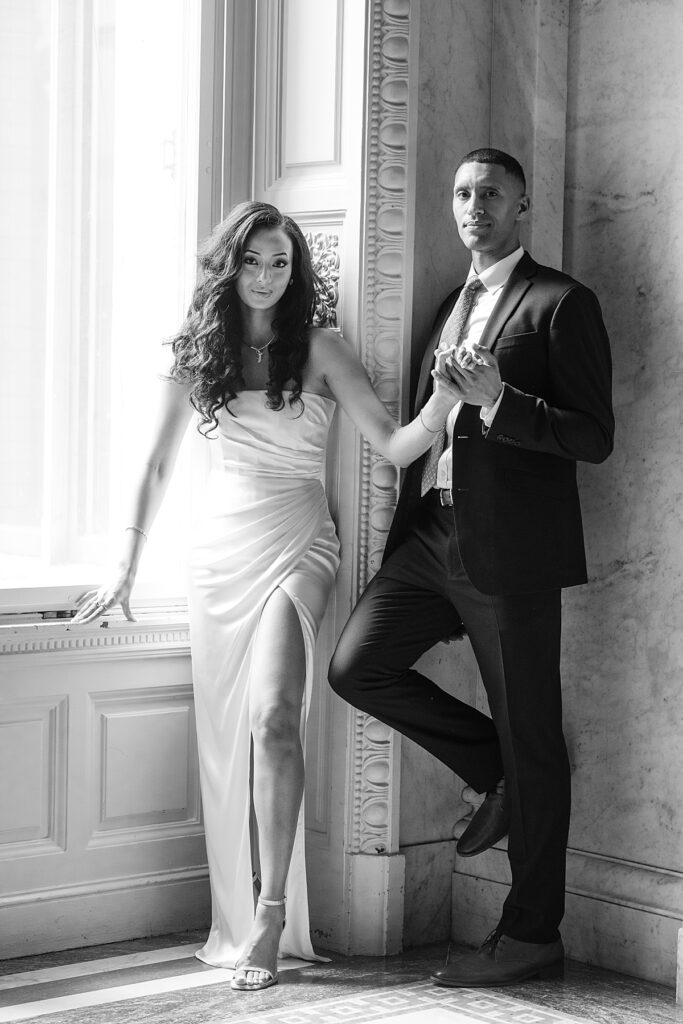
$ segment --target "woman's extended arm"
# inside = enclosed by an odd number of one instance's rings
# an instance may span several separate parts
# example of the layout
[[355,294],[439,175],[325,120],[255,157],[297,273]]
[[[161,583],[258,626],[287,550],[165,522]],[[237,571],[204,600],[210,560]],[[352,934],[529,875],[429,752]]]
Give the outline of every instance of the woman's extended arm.
[[428,449],[443,425],[452,407],[463,396],[445,374],[449,354],[439,355],[436,366],[434,391],[417,417],[404,426],[399,426],[379,399],[362,364],[348,344],[340,337],[322,329],[313,332],[311,340],[311,367],[373,447],[395,465],[407,466]]
[[158,511],[167,488],[184,434],[192,412],[187,388],[172,381],[163,380],[159,386],[160,390],[156,419],[147,453],[143,459],[140,474],[134,489],[117,568],[112,579],[105,585],[82,596],[79,610],[72,622],[88,623],[119,601],[126,617],[133,622],[129,602],[146,536]]

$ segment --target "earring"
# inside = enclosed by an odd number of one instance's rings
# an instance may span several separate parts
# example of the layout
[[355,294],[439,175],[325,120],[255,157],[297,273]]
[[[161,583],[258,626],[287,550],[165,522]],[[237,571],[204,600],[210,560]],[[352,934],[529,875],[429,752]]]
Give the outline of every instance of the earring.
[[288,285],[288,287],[292,287],[294,283],[293,278],[290,278]]

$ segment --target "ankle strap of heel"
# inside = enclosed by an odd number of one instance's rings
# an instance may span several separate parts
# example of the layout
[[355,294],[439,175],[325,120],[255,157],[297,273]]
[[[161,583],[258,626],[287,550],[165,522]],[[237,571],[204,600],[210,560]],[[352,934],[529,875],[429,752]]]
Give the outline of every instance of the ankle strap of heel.
[[271,900],[263,898],[259,894],[258,899],[258,903],[264,906],[268,907],[283,906],[286,904],[287,898],[286,896],[279,900]]

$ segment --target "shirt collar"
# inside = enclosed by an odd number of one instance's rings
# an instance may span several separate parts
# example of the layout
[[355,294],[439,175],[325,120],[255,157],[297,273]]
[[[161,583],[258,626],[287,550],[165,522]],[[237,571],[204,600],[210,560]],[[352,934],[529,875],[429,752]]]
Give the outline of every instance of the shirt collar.
[[506,283],[515,267],[524,254],[524,248],[520,245],[516,250],[493,265],[477,275],[472,266],[467,277],[468,281],[475,276],[478,276],[486,288],[488,292],[493,293],[499,290]]

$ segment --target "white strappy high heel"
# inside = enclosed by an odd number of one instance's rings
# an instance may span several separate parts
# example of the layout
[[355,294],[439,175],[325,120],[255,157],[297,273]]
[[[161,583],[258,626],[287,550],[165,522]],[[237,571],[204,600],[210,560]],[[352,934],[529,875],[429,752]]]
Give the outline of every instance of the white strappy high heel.
[[[235,973],[231,983],[231,988],[236,991],[255,991],[262,990],[277,984],[278,980],[277,968],[274,973],[268,969],[252,964],[238,962],[235,967]],[[279,900],[269,900],[258,895],[258,903],[266,907],[277,907],[286,905],[286,896]],[[247,982],[246,977],[248,971],[266,975],[265,980],[256,982]],[[238,972],[244,976],[238,979]],[[285,925],[285,920],[283,920],[283,930]]]

